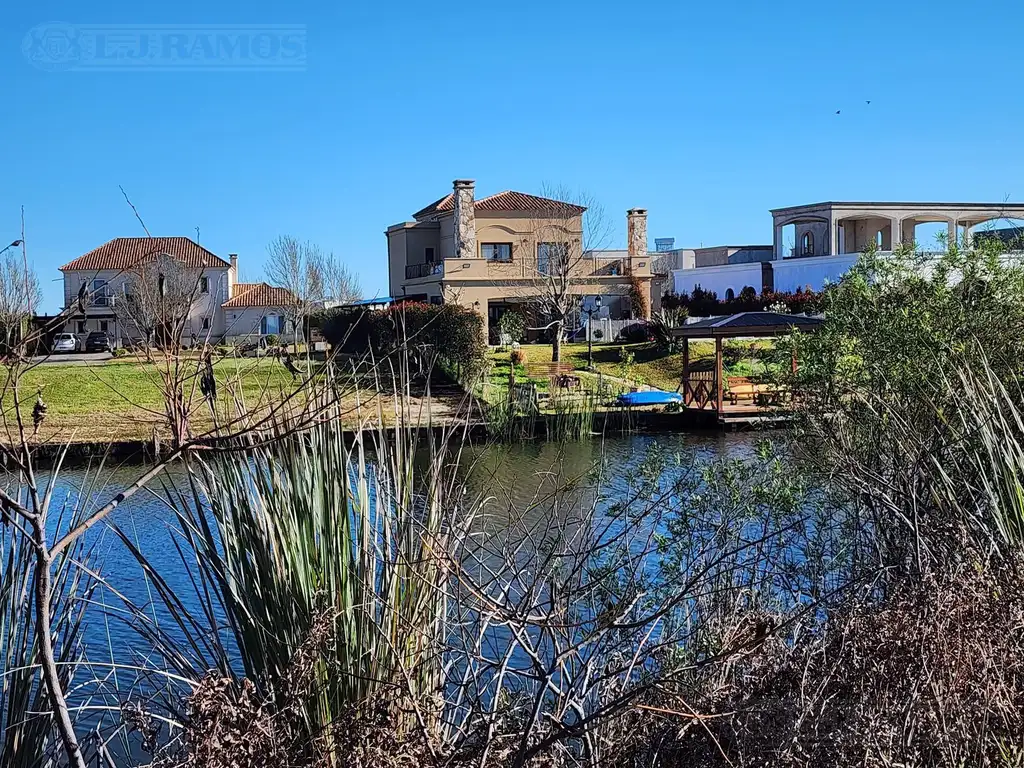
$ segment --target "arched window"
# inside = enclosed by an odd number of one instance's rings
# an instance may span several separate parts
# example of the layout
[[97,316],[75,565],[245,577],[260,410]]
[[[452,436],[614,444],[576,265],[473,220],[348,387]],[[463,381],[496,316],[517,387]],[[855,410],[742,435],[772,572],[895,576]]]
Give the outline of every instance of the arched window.
[[801,245],[801,249],[802,255],[813,255],[814,251],[814,240],[813,233],[809,232],[805,232],[802,238]]
[[883,245],[883,234],[881,230],[878,230],[876,237],[876,244],[879,250]]
[[735,296],[734,290],[732,288],[728,288],[725,294],[726,301],[730,301],[734,300]]

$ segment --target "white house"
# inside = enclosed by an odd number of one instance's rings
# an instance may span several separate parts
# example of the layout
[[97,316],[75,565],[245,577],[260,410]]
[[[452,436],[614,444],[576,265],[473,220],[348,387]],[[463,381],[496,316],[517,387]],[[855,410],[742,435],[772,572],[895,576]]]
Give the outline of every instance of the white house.
[[[787,292],[810,288],[820,292],[828,282],[837,282],[856,262],[860,253],[872,246],[882,252],[890,252],[902,244],[921,243],[918,228],[923,225],[940,225],[945,231],[946,242],[973,242],[975,238],[986,235],[984,226],[1004,219],[1024,219],[1024,203],[878,202],[823,202],[771,210],[775,232],[772,246],[747,246],[748,254],[728,253],[726,257],[704,258],[697,249],[693,265],[673,270],[673,288],[676,293],[691,293],[695,285],[715,291],[720,299],[726,299],[730,290],[737,294],[744,285]],[[763,282],[754,282],[756,270],[762,270]]]
[[271,335],[277,336],[286,341],[294,341],[295,333],[294,322],[289,318],[294,316],[295,301],[292,293],[284,288],[271,286],[266,283],[236,283],[233,287],[233,296],[221,306],[224,315],[225,329],[224,337],[226,341],[234,343]]
[[[84,335],[97,330],[106,333],[118,347],[140,341],[142,334],[125,311],[132,286],[137,283],[147,262],[160,257],[169,257],[180,263],[191,277],[195,277],[196,292],[182,335],[182,342],[188,344],[200,340],[235,342],[272,334],[287,337],[292,329],[284,328],[282,308],[295,303],[288,291],[261,283],[237,283],[238,257],[232,253],[226,261],[187,237],[116,238],[62,266],[64,286],[64,309],[73,309],[64,331]],[[85,297],[79,309],[79,294]]]

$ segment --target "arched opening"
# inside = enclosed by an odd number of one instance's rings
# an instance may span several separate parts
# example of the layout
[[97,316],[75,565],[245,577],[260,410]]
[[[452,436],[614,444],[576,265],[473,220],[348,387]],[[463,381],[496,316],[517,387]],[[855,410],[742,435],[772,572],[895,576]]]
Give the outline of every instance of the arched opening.
[[876,234],[875,243],[876,246],[880,251],[883,247],[883,234],[880,229]]
[[727,301],[731,301],[735,299],[735,293],[732,288],[728,288],[725,293],[725,298]]
[[969,228],[969,237],[965,237],[975,248],[994,241],[1002,243],[1004,252],[1018,253],[1024,250],[1024,219],[999,218],[976,223]]
[[805,232],[801,240],[800,255],[805,256],[809,256],[814,255],[814,240],[813,233],[809,232]]

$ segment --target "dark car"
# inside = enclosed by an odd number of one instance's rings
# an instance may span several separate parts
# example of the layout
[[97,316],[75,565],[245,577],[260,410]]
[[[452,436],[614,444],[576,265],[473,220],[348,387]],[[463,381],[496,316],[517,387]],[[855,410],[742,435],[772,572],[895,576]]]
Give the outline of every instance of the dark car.
[[85,346],[85,351],[90,353],[95,352],[108,352],[112,350],[111,342],[108,336],[100,331],[89,333],[86,339]]

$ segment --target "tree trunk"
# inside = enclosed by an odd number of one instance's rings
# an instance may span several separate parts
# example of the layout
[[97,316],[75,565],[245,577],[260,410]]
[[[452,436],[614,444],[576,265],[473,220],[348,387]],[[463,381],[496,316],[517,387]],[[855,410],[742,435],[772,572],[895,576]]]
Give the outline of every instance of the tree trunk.
[[553,335],[552,344],[552,362],[560,362],[563,330],[562,324],[561,320],[552,326]]

